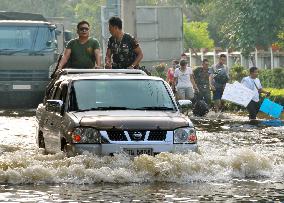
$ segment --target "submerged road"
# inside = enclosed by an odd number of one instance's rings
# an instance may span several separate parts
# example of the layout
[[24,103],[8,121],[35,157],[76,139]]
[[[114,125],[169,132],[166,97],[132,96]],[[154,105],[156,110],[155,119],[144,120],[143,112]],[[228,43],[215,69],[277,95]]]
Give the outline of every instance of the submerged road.
[[213,113],[204,118],[192,118],[196,126],[199,143],[199,153],[175,154],[163,153],[153,157],[145,155],[132,159],[122,154],[118,154],[113,157],[100,157],[88,154],[67,158],[62,153],[53,155],[43,155],[42,151],[37,148],[35,141],[35,118],[33,112],[12,112],[7,113],[1,112],[0,120],[0,202],[93,202],[97,201],[114,202],[157,202],[222,201],[284,201],[284,127],[268,127],[260,123],[250,124],[245,117],[228,114],[223,114],[219,120]]

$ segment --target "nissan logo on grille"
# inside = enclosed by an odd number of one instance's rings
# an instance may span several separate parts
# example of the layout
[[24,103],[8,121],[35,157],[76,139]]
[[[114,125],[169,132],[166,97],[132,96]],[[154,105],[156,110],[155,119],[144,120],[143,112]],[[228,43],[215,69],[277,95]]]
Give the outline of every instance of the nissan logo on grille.
[[137,131],[133,133],[133,138],[137,140],[140,140],[142,137],[143,136],[141,132],[137,132]]

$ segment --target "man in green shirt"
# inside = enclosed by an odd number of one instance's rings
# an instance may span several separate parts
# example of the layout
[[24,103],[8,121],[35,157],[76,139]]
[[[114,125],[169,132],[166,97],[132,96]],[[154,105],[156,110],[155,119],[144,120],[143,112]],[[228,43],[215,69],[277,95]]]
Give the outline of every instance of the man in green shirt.
[[78,38],[70,40],[68,43],[63,56],[59,63],[58,68],[59,69],[66,68],[64,67],[71,68],[83,69],[100,68],[101,66],[101,52],[99,43],[97,39],[91,38],[89,37],[90,31],[90,26],[88,22],[86,21],[80,21],[77,26],[77,30]]

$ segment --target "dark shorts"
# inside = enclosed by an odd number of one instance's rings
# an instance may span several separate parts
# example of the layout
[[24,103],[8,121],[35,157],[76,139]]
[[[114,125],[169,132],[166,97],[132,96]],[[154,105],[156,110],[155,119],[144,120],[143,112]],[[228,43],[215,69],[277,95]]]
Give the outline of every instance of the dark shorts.
[[222,88],[216,88],[215,92],[214,90],[213,93],[213,100],[219,100],[223,97],[222,96],[224,89]]
[[256,101],[251,100],[247,107],[247,109],[249,113],[249,119],[256,119],[257,113],[258,115],[259,109],[260,107],[259,102],[254,102]]

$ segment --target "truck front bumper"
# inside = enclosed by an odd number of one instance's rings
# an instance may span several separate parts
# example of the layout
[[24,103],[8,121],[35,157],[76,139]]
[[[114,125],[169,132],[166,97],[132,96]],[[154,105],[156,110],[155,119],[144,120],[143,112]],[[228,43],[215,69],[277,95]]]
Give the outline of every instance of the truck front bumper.
[[85,152],[93,153],[93,154],[105,156],[103,155],[112,155],[116,153],[124,153],[128,154],[132,156],[137,156],[143,154],[154,155],[158,154],[162,152],[168,152],[177,153],[177,152],[181,153],[185,153],[189,151],[197,152],[198,150],[198,145],[196,144],[68,144],[68,149],[73,155],[82,154]]

